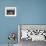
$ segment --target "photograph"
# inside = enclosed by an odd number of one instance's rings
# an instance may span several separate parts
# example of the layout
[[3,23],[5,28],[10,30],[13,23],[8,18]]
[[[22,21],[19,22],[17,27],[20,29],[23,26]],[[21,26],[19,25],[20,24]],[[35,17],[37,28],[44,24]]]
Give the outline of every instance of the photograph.
[[16,16],[16,7],[5,7],[5,16]]

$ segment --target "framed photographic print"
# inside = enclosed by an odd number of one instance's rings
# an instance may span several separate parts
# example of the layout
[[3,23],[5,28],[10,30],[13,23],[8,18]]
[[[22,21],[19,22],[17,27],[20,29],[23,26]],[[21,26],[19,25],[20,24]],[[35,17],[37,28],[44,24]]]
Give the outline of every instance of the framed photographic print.
[[16,16],[16,7],[5,7],[5,16]]

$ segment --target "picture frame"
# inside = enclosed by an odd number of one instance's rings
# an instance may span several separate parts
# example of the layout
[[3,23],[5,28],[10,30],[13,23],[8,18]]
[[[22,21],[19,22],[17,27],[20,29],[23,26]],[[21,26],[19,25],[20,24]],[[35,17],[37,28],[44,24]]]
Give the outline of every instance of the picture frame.
[[5,7],[5,16],[16,16],[16,7]]

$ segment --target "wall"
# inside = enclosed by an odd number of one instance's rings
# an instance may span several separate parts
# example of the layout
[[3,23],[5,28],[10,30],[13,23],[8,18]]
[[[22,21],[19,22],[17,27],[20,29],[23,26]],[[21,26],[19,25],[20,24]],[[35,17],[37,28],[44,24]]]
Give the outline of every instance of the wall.
[[[46,0],[0,0],[0,44],[7,44],[8,42],[7,35],[8,37],[9,32],[16,32],[16,35],[18,31],[17,30],[17,24],[46,24]],[[16,8],[17,12],[16,10],[17,14],[17,16],[15,17],[6,17],[4,13],[5,13],[5,7],[7,7],[8,6],[16,6],[17,10]],[[16,42],[17,44],[17,39]]]

